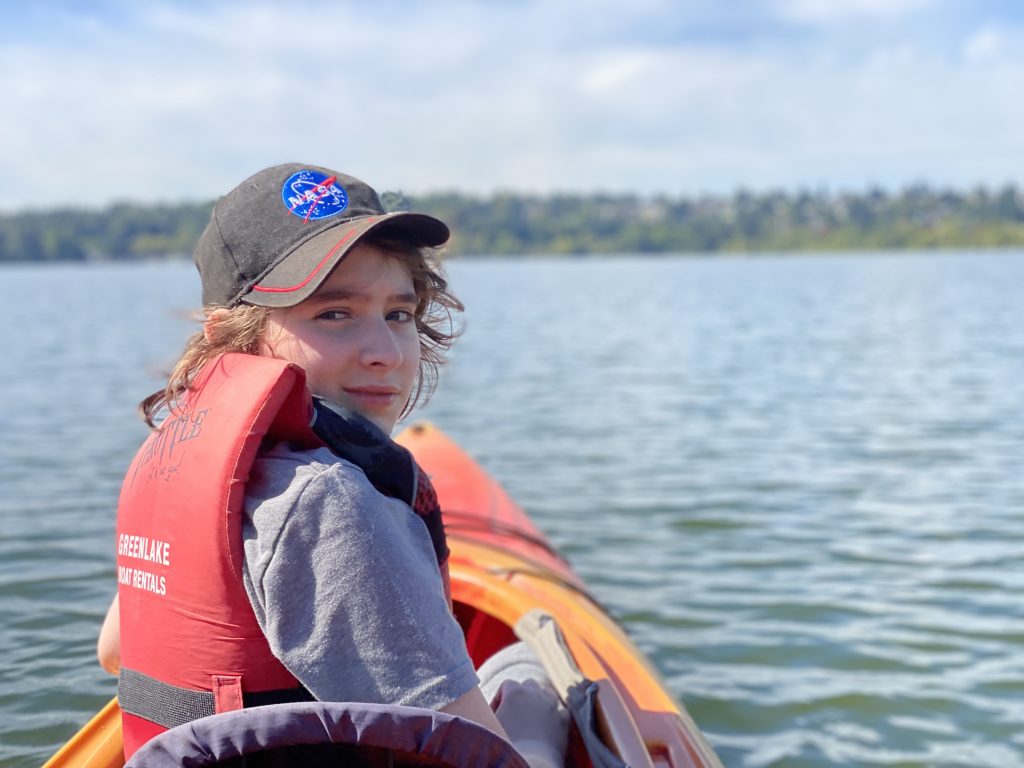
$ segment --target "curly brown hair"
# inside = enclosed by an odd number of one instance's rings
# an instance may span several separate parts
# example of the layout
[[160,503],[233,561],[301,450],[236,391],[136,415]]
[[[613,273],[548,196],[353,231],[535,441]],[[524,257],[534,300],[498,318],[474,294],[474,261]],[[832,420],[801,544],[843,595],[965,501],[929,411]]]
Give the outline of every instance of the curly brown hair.
[[[418,301],[415,316],[420,342],[420,361],[416,384],[401,416],[407,415],[421,399],[426,401],[435,389],[440,367],[445,363],[445,355],[461,332],[453,314],[463,311],[464,305],[450,292],[435,250],[378,234],[371,234],[360,240],[399,261],[409,269]],[[207,363],[222,354],[230,352],[258,354],[271,309],[260,306],[241,304],[230,308],[213,305],[204,306],[200,318],[204,327],[189,338],[181,356],[169,374],[166,386],[143,399],[139,405],[140,415],[150,427],[156,429],[156,418],[162,409],[175,410],[184,394],[192,388],[196,377]]]

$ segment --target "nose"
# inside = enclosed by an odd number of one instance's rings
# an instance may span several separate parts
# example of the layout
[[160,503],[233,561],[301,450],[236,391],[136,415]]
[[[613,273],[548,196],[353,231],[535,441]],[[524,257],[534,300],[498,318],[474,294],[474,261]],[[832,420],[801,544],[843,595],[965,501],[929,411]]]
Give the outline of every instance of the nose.
[[360,362],[363,366],[390,369],[400,366],[403,361],[403,354],[400,346],[391,327],[385,318],[375,318],[368,321],[363,334],[360,349]]

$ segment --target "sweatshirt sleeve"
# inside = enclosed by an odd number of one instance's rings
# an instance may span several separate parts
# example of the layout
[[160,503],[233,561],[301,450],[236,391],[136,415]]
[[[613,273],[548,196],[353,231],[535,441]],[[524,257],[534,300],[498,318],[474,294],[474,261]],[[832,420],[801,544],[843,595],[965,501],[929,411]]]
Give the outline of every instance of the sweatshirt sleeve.
[[426,525],[405,503],[379,494],[358,468],[323,451],[300,453],[273,453],[260,460],[247,489],[246,518],[243,524],[245,588],[273,652],[318,700],[363,701],[441,709],[478,684],[460,628],[449,611]]

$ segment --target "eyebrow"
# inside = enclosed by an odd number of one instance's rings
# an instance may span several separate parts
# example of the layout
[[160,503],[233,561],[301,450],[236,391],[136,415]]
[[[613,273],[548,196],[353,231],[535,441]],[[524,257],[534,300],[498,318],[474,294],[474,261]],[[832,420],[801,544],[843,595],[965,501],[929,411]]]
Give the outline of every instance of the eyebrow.
[[[329,303],[335,301],[343,301],[350,300],[367,301],[371,298],[370,294],[362,291],[340,288],[329,288],[315,292],[307,301],[319,303]],[[387,299],[387,303],[396,303],[417,304],[420,298],[413,292],[389,295]]]

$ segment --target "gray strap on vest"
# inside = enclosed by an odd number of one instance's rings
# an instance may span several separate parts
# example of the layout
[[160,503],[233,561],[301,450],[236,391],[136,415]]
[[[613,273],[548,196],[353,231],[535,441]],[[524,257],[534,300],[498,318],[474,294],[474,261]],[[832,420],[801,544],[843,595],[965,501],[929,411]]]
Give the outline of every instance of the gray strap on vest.
[[[215,698],[213,692],[188,689],[169,684],[134,670],[122,667],[119,674],[118,693],[119,706],[124,711],[169,729],[215,713]],[[243,692],[243,706],[247,708],[283,703],[313,701],[314,697],[303,687],[256,692]]]
[[128,713],[145,719],[169,729],[215,713],[214,696],[212,692],[192,690],[171,685],[136,671],[122,667],[119,674],[118,691],[118,702],[121,709]]

